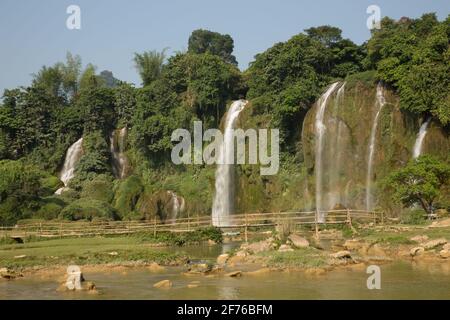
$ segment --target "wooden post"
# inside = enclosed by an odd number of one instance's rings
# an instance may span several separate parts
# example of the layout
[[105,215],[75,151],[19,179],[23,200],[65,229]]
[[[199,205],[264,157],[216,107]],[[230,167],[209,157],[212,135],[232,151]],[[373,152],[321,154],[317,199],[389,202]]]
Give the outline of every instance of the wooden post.
[[60,238],[62,238],[62,223],[60,223],[60,233],[59,231],[60,235]]
[[384,211],[381,211],[381,224],[384,225]]
[[188,212],[188,222],[187,220],[188,226],[188,233],[190,230],[190,219],[189,210]]
[[315,235],[318,240],[319,237],[318,223],[319,209],[316,209],[315,216]]
[[248,229],[247,231],[248,226],[247,217],[247,213],[245,213],[245,242],[248,243]]
[[350,210],[351,209],[347,208],[347,223],[348,223],[350,227],[352,227],[352,223]]
[[154,218],[153,233],[154,237],[156,237],[156,215]]

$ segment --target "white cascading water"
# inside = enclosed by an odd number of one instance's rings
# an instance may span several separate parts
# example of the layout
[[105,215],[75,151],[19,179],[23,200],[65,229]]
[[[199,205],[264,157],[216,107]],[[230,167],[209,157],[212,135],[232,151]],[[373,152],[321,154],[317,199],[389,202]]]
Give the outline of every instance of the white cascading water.
[[334,140],[329,147],[330,151],[328,162],[330,163],[329,168],[330,168],[329,179],[328,209],[333,209],[336,205],[341,204],[341,190],[339,173],[340,173],[343,149],[342,146],[342,121],[338,117],[339,107],[342,103],[343,95],[344,97],[345,87],[346,83],[344,82],[340,87],[337,92],[334,104],[334,107],[331,124],[333,125],[333,129],[328,137],[332,138]]
[[60,179],[64,184],[64,187],[58,189],[55,193],[59,195],[68,189],[68,184],[70,180],[74,177],[74,172],[77,165],[82,155],[82,148],[83,138],[80,139],[70,146],[66,154],[66,155],[63,167],[59,175]]
[[110,138],[110,150],[112,155],[113,167],[112,165],[114,176],[120,179],[125,178],[128,165],[128,160],[124,152],[125,141],[127,133],[127,128],[125,127],[120,129],[117,138],[115,130],[112,132]]
[[375,152],[376,136],[378,124],[378,119],[381,113],[382,108],[385,105],[384,90],[383,86],[380,82],[377,86],[376,95],[376,104],[377,110],[372,126],[370,138],[369,143],[369,149],[367,170],[366,189],[366,210],[370,212],[373,208],[373,202],[371,190],[372,186],[373,166],[373,160]]
[[315,120],[315,134],[316,138],[315,151],[315,164],[316,196],[316,209],[318,212],[318,222],[323,223],[325,219],[325,215],[321,212],[323,209],[322,201],[323,185],[323,143],[323,139],[326,128],[324,121],[324,115],[328,99],[340,82],[336,82],[331,85],[327,90],[320,98],[318,102],[318,109],[316,113]]
[[167,191],[171,198],[171,204],[172,208],[171,213],[170,220],[175,221],[178,215],[181,210],[181,207],[180,200],[176,193],[172,191]]
[[212,210],[212,224],[217,227],[229,225],[230,214],[232,214],[234,209],[234,165],[229,161],[235,158],[234,157],[233,150],[234,138],[233,131],[235,123],[240,113],[248,102],[245,100],[238,100],[233,102],[229,109],[226,117],[223,142],[220,149],[218,157],[219,163],[217,164],[215,186],[215,193]]
[[413,151],[413,159],[417,159],[421,154],[422,152],[423,142],[424,142],[428,127],[431,120],[431,118],[430,118],[424,122],[421,126],[418,134],[416,139]]

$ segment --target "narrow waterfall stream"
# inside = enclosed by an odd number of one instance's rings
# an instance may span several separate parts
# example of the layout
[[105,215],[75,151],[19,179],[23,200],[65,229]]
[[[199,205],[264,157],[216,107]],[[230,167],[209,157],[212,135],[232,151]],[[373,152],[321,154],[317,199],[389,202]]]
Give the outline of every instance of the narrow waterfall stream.
[[77,165],[83,153],[82,148],[83,138],[80,139],[70,146],[66,154],[66,155],[63,167],[59,175],[60,179],[64,184],[64,187],[58,189],[55,194],[59,195],[66,190],[67,190],[69,181],[74,177],[74,172]]
[[125,127],[119,130],[115,130],[111,133],[110,140],[110,149],[112,157],[112,167],[114,175],[117,178],[122,179],[126,177],[128,168],[128,160],[125,154],[125,148],[127,132],[127,128]]
[[429,124],[431,120],[431,118],[430,118],[424,122],[421,126],[418,134],[416,139],[413,151],[413,158],[415,159],[419,157],[422,153],[423,144],[426,136]]
[[171,198],[170,202],[171,208],[170,216],[169,218],[170,220],[175,222],[175,221],[180,213],[180,212],[184,211],[185,201],[183,197],[179,197],[175,192],[168,190],[170,191],[166,191]]
[[335,90],[339,83],[340,82],[336,82],[331,85],[327,90],[320,98],[318,102],[318,109],[316,113],[315,120],[315,135],[316,139],[315,148],[315,168],[316,190],[316,208],[319,212],[318,217],[318,222],[324,222],[325,216],[320,212],[324,209],[323,206],[323,152],[324,134],[326,130],[326,127],[324,123],[324,118],[325,110],[327,105],[328,99]]
[[380,82],[377,86],[376,95],[376,104],[377,112],[374,119],[372,126],[369,143],[369,149],[367,169],[366,190],[366,210],[370,212],[373,208],[372,186],[373,172],[373,160],[375,152],[376,141],[376,137],[378,124],[378,120],[382,109],[385,104],[384,91],[383,85]]
[[244,100],[238,100],[233,102],[228,111],[225,122],[223,143],[222,144],[219,152],[218,161],[215,177],[215,193],[212,210],[212,222],[214,226],[224,226],[229,225],[229,216],[233,213],[234,209],[234,148],[233,149],[234,140],[233,129],[240,113],[248,102]]

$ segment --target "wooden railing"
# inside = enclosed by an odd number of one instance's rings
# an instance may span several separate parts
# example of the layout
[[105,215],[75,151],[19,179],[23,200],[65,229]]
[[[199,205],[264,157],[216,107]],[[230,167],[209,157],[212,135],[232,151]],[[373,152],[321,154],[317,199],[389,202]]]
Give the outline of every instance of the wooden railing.
[[[85,236],[129,234],[141,232],[151,232],[155,234],[159,232],[187,232],[202,228],[212,226],[211,217],[207,216],[200,217],[192,217],[166,221],[163,223],[156,220],[150,221],[94,221],[90,222],[84,221],[73,222],[63,221],[51,221],[39,223],[20,224],[13,227],[0,227],[0,236],[7,236],[15,238],[31,236],[46,237],[68,237]],[[321,223],[317,219],[319,213],[315,211],[308,211],[306,212],[251,213],[231,215],[226,226],[220,227],[225,230],[236,229],[244,229],[246,235],[248,228],[268,227],[272,227],[286,223],[297,225],[308,225],[315,226],[317,230]],[[351,225],[353,221],[371,222],[378,223],[384,221],[384,216],[382,212],[371,212],[360,210],[354,210],[346,209],[344,210],[333,210],[321,212],[326,217],[324,223],[329,224],[347,224]]]

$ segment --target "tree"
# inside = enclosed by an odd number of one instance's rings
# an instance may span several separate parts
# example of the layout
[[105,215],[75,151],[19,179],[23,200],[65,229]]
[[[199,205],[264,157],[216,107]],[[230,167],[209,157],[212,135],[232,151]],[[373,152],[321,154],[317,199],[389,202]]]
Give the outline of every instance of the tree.
[[319,41],[324,45],[328,47],[330,47],[335,44],[342,40],[342,35],[341,37],[342,32],[339,28],[330,26],[328,25],[323,25],[325,26],[313,27],[305,30],[306,34],[311,38]]
[[43,177],[43,173],[33,166],[26,165],[21,161],[2,160],[4,161],[0,161],[0,223],[9,225],[13,224],[18,220],[24,217],[27,212],[34,207],[37,207],[38,192],[41,187],[40,179]]
[[410,206],[418,202],[428,214],[432,213],[433,204],[435,200],[439,196],[441,191],[444,186],[448,185],[450,177],[450,165],[440,161],[430,155],[425,155],[410,161],[407,166],[392,173],[385,182],[385,186],[392,192],[392,196],[394,200],[402,203],[406,206]]
[[206,30],[199,29],[192,32],[188,42],[188,52],[197,54],[208,53],[221,57],[225,62],[237,65],[237,62],[235,57],[232,53],[234,49],[234,42],[231,36],[227,34],[223,35],[219,33]]
[[166,49],[165,49],[160,52],[154,51],[147,51],[141,54],[135,52],[134,60],[136,69],[137,69],[142,80],[143,87],[148,85],[155,80],[158,79],[161,73],[164,61],[166,57],[165,53]]
[[420,19],[401,18],[398,22],[388,18],[381,20],[382,28],[374,32],[367,45],[368,53],[366,61],[367,65],[377,69],[377,74],[379,78],[394,88],[400,97],[400,107],[404,110],[419,114],[431,114],[444,125],[450,123],[450,49],[449,41],[450,31],[450,14],[445,21],[439,22],[434,14],[424,14]]

